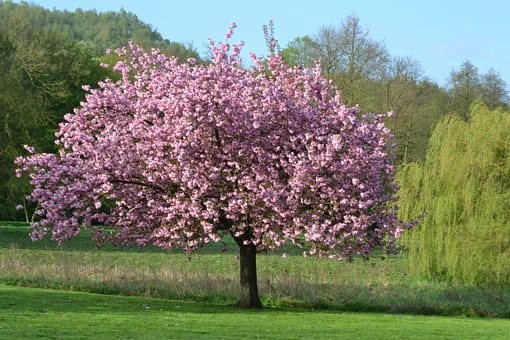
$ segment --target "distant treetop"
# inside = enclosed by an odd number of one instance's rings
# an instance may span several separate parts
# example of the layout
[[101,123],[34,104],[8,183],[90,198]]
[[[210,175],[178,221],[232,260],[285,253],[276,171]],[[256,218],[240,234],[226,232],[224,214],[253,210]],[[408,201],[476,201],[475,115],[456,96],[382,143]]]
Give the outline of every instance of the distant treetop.
[[17,18],[23,18],[23,22],[29,22],[31,27],[27,27],[24,31],[44,30],[63,35],[69,39],[86,45],[98,56],[104,55],[106,49],[113,49],[126,45],[130,39],[147,48],[154,47],[159,48],[164,54],[177,56],[181,62],[190,57],[200,60],[199,54],[193,48],[178,42],[173,42],[163,38],[151,25],[143,22],[134,14],[123,9],[118,12],[98,12],[94,10],[83,10],[79,8],[73,12],[56,10],[49,10],[35,4],[24,2],[19,3],[5,2],[0,2],[0,25],[16,26]]

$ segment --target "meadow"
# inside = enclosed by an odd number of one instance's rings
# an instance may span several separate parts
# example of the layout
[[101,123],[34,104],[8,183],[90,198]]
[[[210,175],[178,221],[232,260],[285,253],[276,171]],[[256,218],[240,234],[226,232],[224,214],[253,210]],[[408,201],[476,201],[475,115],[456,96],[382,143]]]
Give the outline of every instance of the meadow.
[[[258,259],[259,288],[265,309],[261,311],[242,311],[235,307],[239,282],[237,248],[231,240],[205,248],[188,258],[181,251],[167,252],[153,248],[120,248],[108,247],[98,250],[85,233],[59,247],[49,239],[34,243],[28,237],[29,228],[24,223],[0,222],[0,305],[0,338],[61,337],[90,338],[91,329],[98,332],[96,338],[139,338],[146,326],[151,338],[202,336],[214,334],[220,337],[300,338],[320,334],[322,338],[354,335],[366,338],[460,337],[501,338],[510,333],[510,287],[457,285],[421,280],[411,275],[406,254],[386,257],[383,261],[378,253],[368,262],[357,259],[350,264],[326,259],[304,258],[296,248],[284,249],[289,255],[285,259],[279,253],[259,254]],[[227,252],[220,251],[227,245]],[[71,327],[78,321],[80,325]]]

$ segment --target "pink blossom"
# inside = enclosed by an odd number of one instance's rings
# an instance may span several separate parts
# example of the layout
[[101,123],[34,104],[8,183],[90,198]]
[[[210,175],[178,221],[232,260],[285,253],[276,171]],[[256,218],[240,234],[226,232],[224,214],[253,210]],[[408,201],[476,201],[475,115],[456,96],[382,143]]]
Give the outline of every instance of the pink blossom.
[[226,38],[227,40],[231,38],[235,29],[237,26],[235,22],[233,23],[232,23],[229,29],[226,34]]
[[25,150],[32,154],[35,153],[35,148],[31,146],[27,145],[25,145],[23,146]]

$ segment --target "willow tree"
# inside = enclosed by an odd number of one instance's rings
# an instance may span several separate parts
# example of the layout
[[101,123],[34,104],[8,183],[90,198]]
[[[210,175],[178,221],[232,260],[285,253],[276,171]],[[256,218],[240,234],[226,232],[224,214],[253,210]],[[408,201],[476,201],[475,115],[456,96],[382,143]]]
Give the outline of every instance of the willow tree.
[[420,227],[410,232],[406,240],[410,253],[411,266],[417,273],[429,278],[477,284],[510,284],[510,113],[500,110],[490,111],[482,104],[478,103],[472,106],[470,120],[466,122],[457,117],[446,117],[436,128],[431,138],[425,164],[409,164],[399,172],[401,216],[415,216],[422,212],[427,213]]

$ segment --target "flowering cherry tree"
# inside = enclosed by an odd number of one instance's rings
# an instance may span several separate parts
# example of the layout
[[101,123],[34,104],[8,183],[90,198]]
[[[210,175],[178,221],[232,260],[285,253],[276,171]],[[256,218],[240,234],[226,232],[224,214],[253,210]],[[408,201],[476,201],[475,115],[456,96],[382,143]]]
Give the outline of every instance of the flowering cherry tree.
[[88,92],[85,102],[61,123],[56,142],[60,147],[58,154],[36,154],[32,148],[26,147],[30,155],[17,158],[18,175],[29,172],[33,189],[29,199],[38,204],[32,234],[32,239],[41,239],[50,231],[54,240],[64,242],[87,228],[97,243],[152,245],[164,248],[182,248],[188,253],[230,234],[240,248],[241,307],[260,307],[256,275],[256,249],[276,249],[288,242],[304,248],[305,253],[350,259],[354,255],[368,256],[376,246],[392,246],[404,227],[397,220],[393,206],[396,187],[393,182],[394,171],[388,151],[390,131],[384,126],[384,115],[361,115],[358,109],[345,106],[338,91],[321,76],[319,64],[315,69],[288,67],[277,54],[263,61],[252,54],[254,68],[242,68],[240,54],[242,43],[232,45],[228,42],[235,25],[228,31],[226,43],[210,42],[213,59],[209,65],[196,64],[192,58],[183,64],[154,50],[149,54],[133,44],[116,51],[123,59],[112,68],[122,76],[118,81],[107,79],[97,89],[83,88]]

